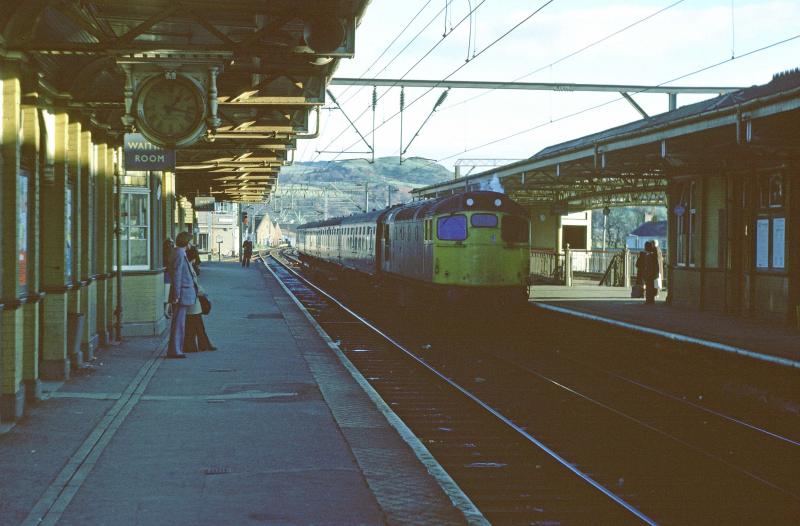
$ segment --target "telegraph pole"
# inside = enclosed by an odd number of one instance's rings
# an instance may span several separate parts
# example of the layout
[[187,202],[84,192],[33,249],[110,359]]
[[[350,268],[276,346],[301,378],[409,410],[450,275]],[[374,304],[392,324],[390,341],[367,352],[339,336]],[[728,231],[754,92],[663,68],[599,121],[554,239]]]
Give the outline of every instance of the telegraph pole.
[[373,85],[372,100],[372,132],[371,163],[375,163],[375,145],[376,141],[375,132],[376,127],[375,126],[376,113],[377,99],[377,87]]
[[402,164],[403,158],[402,160],[403,150],[403,115],[405,104],[404,87],[401,86],[400,99],[400,146],[399,163]]

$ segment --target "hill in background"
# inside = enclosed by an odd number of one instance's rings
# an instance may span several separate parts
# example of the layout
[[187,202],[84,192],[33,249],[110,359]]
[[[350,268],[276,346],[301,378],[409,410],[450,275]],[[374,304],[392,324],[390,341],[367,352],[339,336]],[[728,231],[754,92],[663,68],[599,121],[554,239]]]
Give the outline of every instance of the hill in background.
[[404,159],[401,165],[398,157],[381,157],[370,163],[364,159],[355,159],[339,161],[301,162],[282,168],[279,177],[280,184],[306,183],[312,185],[324,182],[346,183],[354,185],[362,185],[366,183],[377,186],[390,184],[400,188],[401,192],[407,193],[411,189],[445,181],[453,178],[452,172],[431,160],[415,157]]
[[299,162],[281,169],[278,186],[279,198],[272,198],[269,213],[283,224],[297,224],[329,217],[344,216],[363,211],[365,183],[369,193],[369,209],[386,207],[391,193],[391,204],[410,201],[412,189],[450,180],[454,175],[448,169],[430,160],[416,157],[406,158],[401,165],[398,157],[382,157],[371,163],[364,159],[355,159],[339,161]]

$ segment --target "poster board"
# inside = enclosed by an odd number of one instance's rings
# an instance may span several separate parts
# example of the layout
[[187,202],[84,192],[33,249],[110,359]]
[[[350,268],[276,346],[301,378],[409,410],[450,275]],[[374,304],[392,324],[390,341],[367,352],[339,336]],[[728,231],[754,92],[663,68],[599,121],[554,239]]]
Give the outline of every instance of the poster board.
[[758,219],[756,227],[756,268],[763,269],[769,268],[769,247],[770,225],[770,220],[765,218],[763,219]]
[[781,269],[785,268],[785,218],[781,217],[775,217],[772,222],[772,268]]

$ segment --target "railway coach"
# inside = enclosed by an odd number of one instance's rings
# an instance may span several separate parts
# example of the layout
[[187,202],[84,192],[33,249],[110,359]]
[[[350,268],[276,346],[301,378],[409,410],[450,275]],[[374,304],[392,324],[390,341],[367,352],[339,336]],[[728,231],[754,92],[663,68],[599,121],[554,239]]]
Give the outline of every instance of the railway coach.
[[475,191],[392,207],[388,209],[304,224],[299,227],[297,247],[301,260],[310,267],[381,286],[401,304],[406,305],[437,299],[452,302],[489,301],[504,304],[526,302],[529,270],[529,220],[525,209],[500,192]]

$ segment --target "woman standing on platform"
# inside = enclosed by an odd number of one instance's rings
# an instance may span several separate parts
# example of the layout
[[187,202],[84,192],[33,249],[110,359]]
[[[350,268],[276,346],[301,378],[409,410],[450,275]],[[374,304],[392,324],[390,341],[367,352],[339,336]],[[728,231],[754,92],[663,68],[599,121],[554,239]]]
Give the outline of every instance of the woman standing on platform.
[[197,300],[187,313],[186,324],[186,336],[184,346],[184,352],[213,351],[217,349],[210,341],[206,332],[202,317],[203,315],[201,301],[201,296],[206,298],[206,293],[200,285],[195,270],[196,266],[199,266],[199,254],[196,248],[193,246],[187,250],[187,258],[189,261],[192,275],[198,291]]

